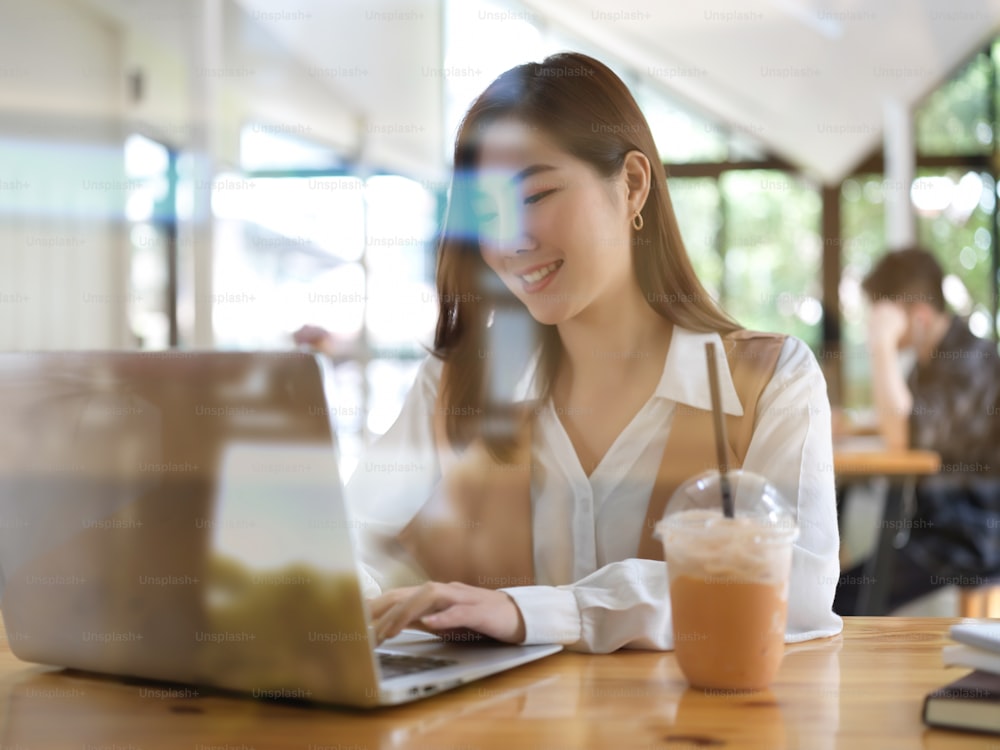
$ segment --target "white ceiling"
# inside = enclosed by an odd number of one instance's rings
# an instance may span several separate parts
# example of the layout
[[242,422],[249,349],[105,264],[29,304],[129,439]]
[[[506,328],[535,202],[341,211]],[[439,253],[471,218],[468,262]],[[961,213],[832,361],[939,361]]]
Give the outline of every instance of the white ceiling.
[[[912,105],[939,85],[955,68],[1000,32],[1000,0],[642,0],[523,0],[521,7],[564,36],[580,39],[588,48],[602,50],[653,83],[722,122],[752,134],[773,153],[797,165],[817,180],[836,184],[881,143],[883,108],[888,99]],[[367,157],[375,163],[390,163],[434,179],[444,168],[443,74],[439,73],[442,63],[442,1],[434,0],[235,0],[264,30],[311,69],[342,72],[321,79],[364,118]],[[483,19],[482,34],[493,33],[501,21]]]
[[341,100],[353,103],[364,121],[364,159],[371,164],[388,165],[431,179],[440,179],[444,173],[443,102],[444,79],[441,75],[443,42],[442,33],[441,0],[235,0],[245,10],[333,89]]
[[1000,31],[1000,0],[761,0],[685,2],[630,1],[622,7],[636,19],[615,20],[611,3],[592,0],[526,0],[531,8],[623,59],[639,73],[764,142],[768,148],[824,182],[838,182],[881,142],[883,108],[887,99],[912,105],[947,79],[954,70]]

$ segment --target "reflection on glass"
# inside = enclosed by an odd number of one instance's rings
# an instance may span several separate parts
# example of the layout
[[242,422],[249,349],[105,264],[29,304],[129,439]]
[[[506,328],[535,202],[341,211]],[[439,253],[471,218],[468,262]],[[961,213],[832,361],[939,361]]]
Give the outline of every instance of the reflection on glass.
[[344,261],[359,261],[364,248],[364,224],[360,220],[364,211],[364,182],[354,176],[336,176],[305,178],[248,178],[238,174],[220,174],[213,185],[212,207],[217,218],[243,221],[249,230],[264,230],[260,232],[248,231],[249,244],[253,244],[253,238],[260,236],[259,245],[267,246],[268,232],[288,239],[287,245],[307,251],[313,248]]
[[333,150],[296,136],[292,127],[254,122],[244,126],[240,133],[240,163],[244,170],[263,170],[267,169],[286,170],[293,168],[302,169],[325,169],[342,166],[341,161]]
[[131,312],[130,317],[132,329],[140,341],[141,349],[166,349],[169,345],[170,326],[167,312],[169,262],[167,242],[162,228],[152,223],[144,222],[135,224],[129,232],[131,248]]
[[124,151],[125,172],[129,178],[129,193],[126,199],[125,218],[132,223],[128,233],[130,248],[129,293],[127,298],[129,323],[138,347],[144,349],[165,349],[171,345],[170,297],[171,237],[175,237],[177,221],[174,185],[175,176],[171,167],[171,155],[166,146],[138,134],[132,134],[126,139]]
[[515,11],[506,3],[486,0],[448,0],[442,14],[444,21],[444,65],[440,71],[426,70],[425,75],[438,72],[443,80],[444,104],[443,152],[450,163],[453,154],[454,140],[459,124],[470,104],[494,78],[513,66],[544,57],[542,35],[536,24],[541,19],[537,15],[523,10]]
[[366,426],[365,369],[357,361],[346,361],[327,369],[328,380],[325,385],[327,396],[327,408],[331,410],[332,422],[336,430],[340,457],[340,472],[345,482],[350,478],[366,446]]
[[[214,288],[211,302],[216,345],[222,348],[255,349],[285,349],[291,345],[291,334],[305,324],[326,328],[335,341],[338,382],[329,394],[342,450],[342,471],[348,476],[370,435],[382,434],[395,419],[420,360],[432,342],[438,305],[433,282],[439,194],[424,184],[396,175],[376,175],[365,180],[352,176],[260,178],[225,173],[213,185],[212,206],[216,215]],[[368,362],[374,357],[380,364],[369,367]]]
[[372,361],[367,368],[367,379],[373,391],[379,394],[378,400],[372,399],[372,408],[368,411],[367,428],[374,435],[381,435],[389,428],[399,412],[415,377],[419,364],[418,360],[402,360],[381,359]]
[[388,349],[417,356],[421,354],[420,345],[431,345],[437,314],[437,300],[433,280],[435,260],[431,243],[436,231],[436,197],[421,184],[402,177],[385,175],[369,178],[366,183],[365,195],[367,206],[367,247],[365,261],[367,272],[367,330],[369,346],[379,353]]

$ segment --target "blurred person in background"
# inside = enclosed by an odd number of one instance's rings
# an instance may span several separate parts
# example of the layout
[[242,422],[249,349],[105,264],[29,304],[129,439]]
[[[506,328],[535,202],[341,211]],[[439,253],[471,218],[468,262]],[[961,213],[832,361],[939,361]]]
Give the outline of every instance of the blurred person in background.
[[[943,270],[932,254],[924,248],[914,247],[888,252],[861,284],[871,304],[868,321],[868,349],[870,354],[872,392],[879,430],[888,450],[927,449],[941,454],[941,473],[918,481],[914,516],[907,519],[902,533],[910,536],[894,558],[888,605],[891,610],[946,584],[974,585],[1000,574],[1000,361],[996,344],[973,335],[966,320],[947,311],[943,291]],[[854,615],[859,588],[854,582],[863,579],[863,563],[842,576],[834,607],[839,614]],[[902,362],[911,358],[914,363],[908,374],[904,374]]]

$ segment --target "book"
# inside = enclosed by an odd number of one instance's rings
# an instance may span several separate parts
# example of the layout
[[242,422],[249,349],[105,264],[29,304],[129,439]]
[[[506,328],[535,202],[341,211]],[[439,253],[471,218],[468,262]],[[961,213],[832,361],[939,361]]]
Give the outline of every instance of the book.
[[971,623],[963,623],[955,625],[950,628],[950,635],[952,639],[966,645],[1000,654],[1000,622],[973,622]]
[[1000,654],[990,651],[961,644],[946,645],[941,652],[945,666],[959,666],[1000,675]]
[[930,726],[1000,734],[1000,674],[975,671],[927,695],[923,707],[923,721]]

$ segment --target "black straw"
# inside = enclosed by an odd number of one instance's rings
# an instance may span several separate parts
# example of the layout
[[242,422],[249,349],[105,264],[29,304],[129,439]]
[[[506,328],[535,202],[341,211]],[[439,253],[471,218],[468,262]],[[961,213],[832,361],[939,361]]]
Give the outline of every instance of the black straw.
[[719,470],[721,500],[723,513],[726,518],[734,518],[734,506],[728,474],[727,441],[726,426],[722,409],[714,342],[706,342],[705,346],[708,369],[715,437]]

